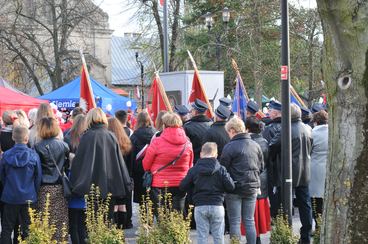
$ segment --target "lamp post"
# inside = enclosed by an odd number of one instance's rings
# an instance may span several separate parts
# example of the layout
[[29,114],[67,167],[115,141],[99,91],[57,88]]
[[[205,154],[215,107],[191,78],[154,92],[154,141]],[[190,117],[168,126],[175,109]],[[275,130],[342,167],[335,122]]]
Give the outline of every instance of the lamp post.
[[[220,50],[221,40],[221,34],[219,34],[215,33],[216,43],[216,52],[217,66],[217,70],[220,70],[221,48]],[[226,27],[225,28],[227,33],[228,22],[229,24],[231,13],[229,9],[230,8],[224,7],[224,9],[222,11],[222,20]],[[210,32],[212,27],[213,27],[214,21],[213,14],[209,12],[207,12],[205,16],[205,23],[208,29],[208,32]]]
[[137,51],[135,54],[137,64],[140,66],[141,74],[141,95],[142,107],[142,111],[144,108],[144,66],[141,60],[139,60],[139,55]]
[[288,4],[288,0],[281,0],[281,22],[282,30],[281,63],[281,80],[282,102],[282,108],[281,125],[282,129],[281,152],[281,161],[283,164],[283,182],[282,186],[283,202],[284,211],[288,218],[289,225],[292,226],[292,169],[291,165],[292,161],[291,152],[291,126],[290,103],[290,75],[289,62],[290,58],[289,53],[289,25]]

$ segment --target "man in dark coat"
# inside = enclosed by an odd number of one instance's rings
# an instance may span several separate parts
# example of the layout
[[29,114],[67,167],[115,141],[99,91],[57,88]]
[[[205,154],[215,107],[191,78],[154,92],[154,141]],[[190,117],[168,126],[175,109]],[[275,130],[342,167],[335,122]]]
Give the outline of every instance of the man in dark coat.
[[249,100],[247,104],[247,118],[253,116],[255,116],[258,111],[259,111],[259,107],[257,103],[251,100]]
[[200,154],[201,148],[203,144],[203,140],[206,133],[210,127],[212,123],[211,119],[208,118],[205,114],[208,108],[207,104],[197,98],[192,105],[192,111],[191,111],[193,116],[188,122],[184,124],[184,129],[187,135],[191,141],[193,146],[194,156],[194,165],[199,158],[200,158]]
[[[281,186],[277,180],[276,176],[277,176],[276,172],[278,172],[277,165],[281,165],[281,153],[275,153],[272,157],[270,156],[269,160],[269,164],[267,168],[268,184],[268,190],[269,198],[271,206],[271,215],[274,219],[277,215],[281,202]],[[269,105],[269,115],[271,120],[266,126],[262,134],[265,139],[269,142],[274,138],[276,134],[280,133],[281,129],[281,104],[276,101],[271,101]]]
[[[296,197],[295,202],[299,210],[300,219],[302,224],[301,231],[301,243],[306,244],[310,244],[312,225],[312,211],[309,191],[310,171],[310,155],[312,147],[311,129],[301,121],[301,109],[295,104],[291,104],[291,120],[292,154],[292,179],[293,189]],[[282,130],[270,141],[270,155],[281,154],[281,144]],[[277,164],[277,178],[280,186],[283,178],[282,171],[282,166]]]
[[206,132],[204,139],[204,143],[207,142],[214,142],[217,144],[218,150],[218,154],[217,159],[220,159],[223,147],[227,144],[230,140],[228,133],[226,132],[225,125],[227,120],[230,116],[231,112],[228,108],[222,105],[218,105],[220,106],[215,110],[215,122],[211,125],[210,129]]
[[233,101],[231,99],[224,97],[219,99],[220,105],[222,105],[226,107],[230,110],[230,115],[228,119],[229,120],[234,117],[234,113],[232,111],[232,105]]

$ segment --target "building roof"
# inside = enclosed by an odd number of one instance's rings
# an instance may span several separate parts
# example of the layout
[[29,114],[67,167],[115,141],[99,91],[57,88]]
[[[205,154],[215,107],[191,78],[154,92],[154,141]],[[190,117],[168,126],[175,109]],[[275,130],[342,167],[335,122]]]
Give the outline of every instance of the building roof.
[[[126,37],[122,37],[112,36],[111,48],[111,52],[112,72],[112,85],[127,85],[132,86],[141,85],[140,76],[140,67],[137,63],[135,54],[137,50],[133,48],[133,42],[132,38]],[[140,58],[143,62],[145,70],[148,66],[147,59],[140,51]],[[147,85],[150,81],[149,77],[145,76],[145,84]]]

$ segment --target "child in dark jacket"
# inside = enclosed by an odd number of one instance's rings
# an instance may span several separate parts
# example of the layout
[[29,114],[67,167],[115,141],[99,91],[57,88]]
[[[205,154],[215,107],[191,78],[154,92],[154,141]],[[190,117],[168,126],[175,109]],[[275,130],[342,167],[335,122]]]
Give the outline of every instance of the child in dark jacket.
[[[27,147],[28,139],[28,129],[24,126],[17,126],[13,129],[13,133],[12,137],[16,144],[4,153],[0,163],[0,178],[4,187],[3,192],[1,196],[1,200],[4,204],[4,215],[2,221],[2,230],[0,243],[5,244],[12,243],[11,239],[11,235],[17,220],[20,220],[21,231],[21,235],[23,239],[28,235],[28,227],[30,223],[30,220],[28,212],[28,204],[37,202],[37,193],[41,183],[41,179],[42,175],[40,159],[38,155],[34,150]],[[14,235],[14,239],[18,238]]]
[[227,171],[217,160],[217,143],[209,142],[203,145],[200,155],[201,159],[197,161],[196,165],[190,169],[186,177],[182,181],[180,185],[180,190],[187,191],[193,188],[193,201],[195,206],[194,213],[197,231],[197,243],[208,243],[208,236],[210,231],[216,244],[224,244],[224,227],[225,223],[223,201],[224,203],[224,193],[233,191],[235,187],[234,183]]

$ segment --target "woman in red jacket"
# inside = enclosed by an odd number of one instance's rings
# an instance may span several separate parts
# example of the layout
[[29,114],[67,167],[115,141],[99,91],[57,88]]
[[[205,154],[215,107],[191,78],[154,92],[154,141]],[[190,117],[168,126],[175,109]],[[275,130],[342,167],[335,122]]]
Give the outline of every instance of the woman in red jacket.
[[[160,137],[155,138],[148,147],[143,162],[143,167],[145,171],[149,171],[153,174],[153,178],[151,190],[151,198],[155,206],[159,201],[159,195],[164,194],[166,189],[168,193],[171,193],[172,197],[173,209],[183,212],[185,199],[185,192],[180,191],[179,188],[180,183],[192,166],[193,162],[193,151],[191,142],[186,136],[184,129],[182,127],[182,122],[179,116],[173,113],[166,113],[162,119],[164,124],[163,131]],[[175,163],[159,171],[159,169],[176,159]]]

